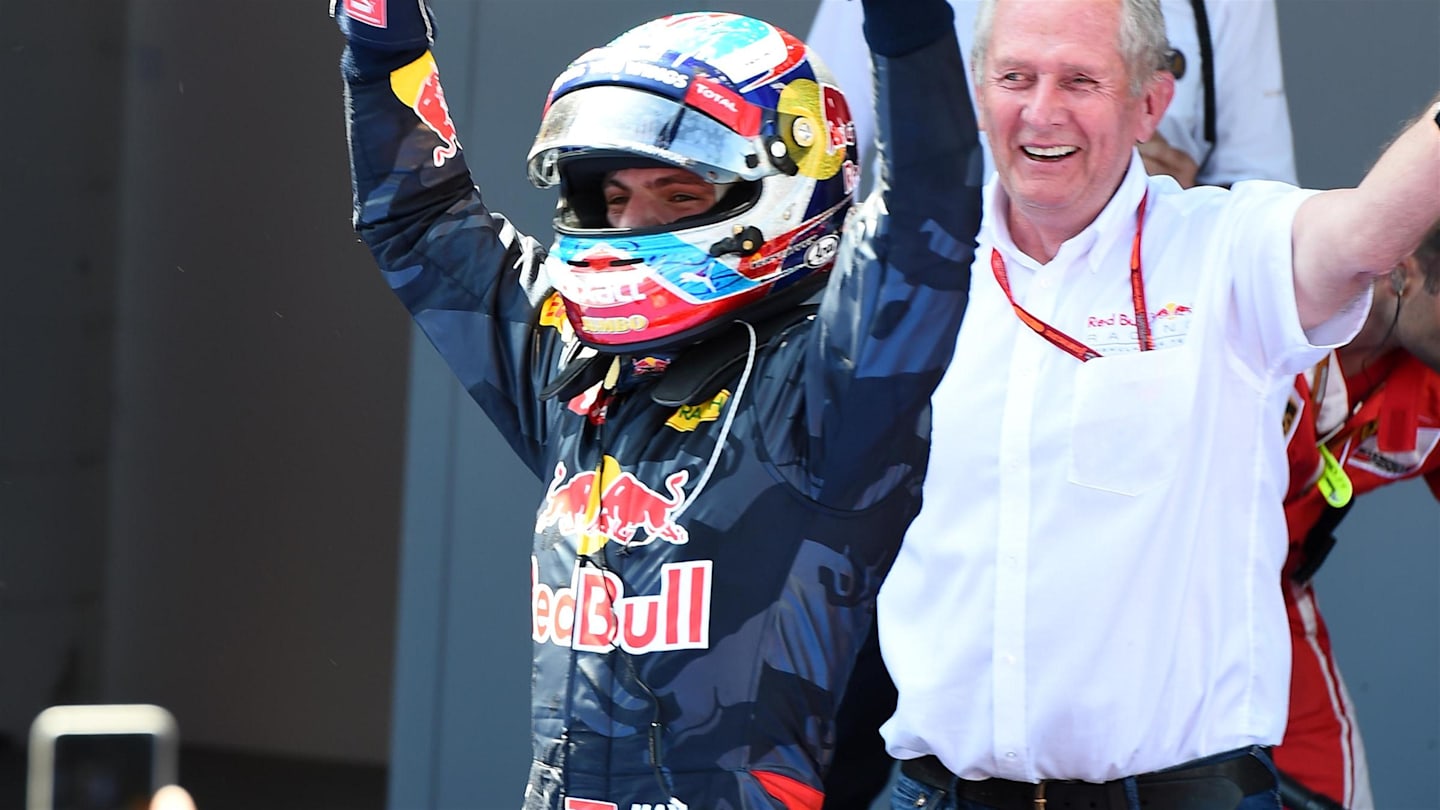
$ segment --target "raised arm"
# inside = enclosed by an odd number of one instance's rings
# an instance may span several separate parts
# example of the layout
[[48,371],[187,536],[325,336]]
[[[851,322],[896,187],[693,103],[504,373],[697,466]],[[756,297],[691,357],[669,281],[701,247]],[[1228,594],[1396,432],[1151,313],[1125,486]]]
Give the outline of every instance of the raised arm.
[[370,250],[387,283],[471,395],[483,408],[527,465],[536,470],[545,428],[529,361],[541,305],[549,291],[541,276],[542,249],[498,214],[489,212],[472,180],[429,48],[434,36],[427,8],[421,0],[383,3],[339,0],[331,7],[348,42],[343,61],[356,231]]
[[1292,231],[1295,290],[1300,323],[1308,329],[1322,324],[1415,249],[1426,231],[1440,218],[1440,119],[1440,95],[1386,150],[1357,188],[1326,191],[1307,199],[1297,212]]
[[829,370],[823,395],[810,395],[812,436],[846,438],[822,443],[827,492],[855,499],[845,488],[867,482],[855,474],[877,470],[877,460],[895,457],[903,443],[919,439],[928,443],[928,429],[917,431],[916,418],[927,412],[930,396],[948,364],[968,298],[970,271],[980,219],[981,152],[949,5],[945,0],[865,0],[865,33],[875,61],[877,141],[882,162],[877,188],[846,224],[844,242],[820,309],[821,365]]

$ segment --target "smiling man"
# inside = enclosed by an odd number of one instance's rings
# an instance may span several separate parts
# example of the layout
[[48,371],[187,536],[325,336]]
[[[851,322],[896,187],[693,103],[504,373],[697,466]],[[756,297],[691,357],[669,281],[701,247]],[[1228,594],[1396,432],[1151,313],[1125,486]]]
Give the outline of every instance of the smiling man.
[[895,806],[938,808],[1147,807],[1228,810],[1278,806],[1270,747],[1280,742],[1287,711],[1290,643],[1279,581],[1288,543],[1282,504],[1288,477],[1280,424],[1294,376],[1354,335],[1365,319],[1371,284],[1409,253],[1440,214],[1440,135],[1433,107],[1401,133],[1358,188],[1317,193],[1263,180],[1184,190],[1171,177],[1147,177],[1136,144],[1150,138],[1172,95],[1163,20],[1156,0],[994,0],[978,10],[973,68],[980,119],[998,171],[986,190],[970,302],[950,364],[933,398],[932,448],[922,503],[878,600],[880,645],[899,692],[897,711],[882,729],[890,753],[903,761]]
[[[1008,35],[993,43],[979,36],[975,53],[977,98],[980,120],[1008,198],[1011,235],[1020,249],[1041,262],[1050,261],[1061,243],[1091,223],[1109,201],[1131,161],[1131,146],[1149,139],[1174,94],[1174,75],[1156,68],[1164,58],[1164,24],[1158,6],[1141,7],[1147,14],[1135,22],[1150,33],[1149,48],[1140,39],[1123,50],[1094,44],[1114,40],[1115,8],[1109,3],[1081,2],[1062,10],[1050,0],[1042,3],[1016,3],[1001,20]],[[994,26],[993,7],[978,24]]]

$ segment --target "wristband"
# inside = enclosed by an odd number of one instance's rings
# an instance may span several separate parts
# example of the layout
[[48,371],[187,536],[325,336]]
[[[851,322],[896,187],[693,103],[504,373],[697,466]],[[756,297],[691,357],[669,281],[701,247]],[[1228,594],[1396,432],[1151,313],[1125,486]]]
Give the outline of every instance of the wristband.
[[378,51],[407,52],[426,49],[434,45],[433,19],[425,0],[330,0],[330,13],[349,42]]

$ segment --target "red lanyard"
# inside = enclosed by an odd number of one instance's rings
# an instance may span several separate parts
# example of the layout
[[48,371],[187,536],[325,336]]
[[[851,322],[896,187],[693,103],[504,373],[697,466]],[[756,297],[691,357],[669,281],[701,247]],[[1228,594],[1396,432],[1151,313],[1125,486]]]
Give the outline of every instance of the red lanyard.
[[[1005,293],[1020,320],[1042,337],[1061,349],[1082,361],[1087,361],[1101,356],[1098,352],[1033,316],[1016,302],[1012,294],[1004,261],[997,249],[992,248],[991,263],[996,279]],[[1148,312],[1145,301],[1141,265],[1141,235],[1148,191],[1141,198],[1137,211],[1137,221],[1130,263],[1132,294],[1138,343],[1141,351],[1154,350],[1154,345],[1148,322]]]

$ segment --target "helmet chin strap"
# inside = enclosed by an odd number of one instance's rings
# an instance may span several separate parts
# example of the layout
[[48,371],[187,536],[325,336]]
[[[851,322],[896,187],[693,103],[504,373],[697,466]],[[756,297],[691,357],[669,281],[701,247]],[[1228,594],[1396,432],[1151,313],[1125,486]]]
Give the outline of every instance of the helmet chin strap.
[[709,460],[690,493],[676,509],[672,516],[672,520],[677,520],[685,512],[703,490],[718,462],[751,377],[757,354],[758,342],[755,328],[747,321],[737,321],[745,328],[748,338],[748,347],[745,357],[745,365],[734,395],[727,404],[726,415]]

